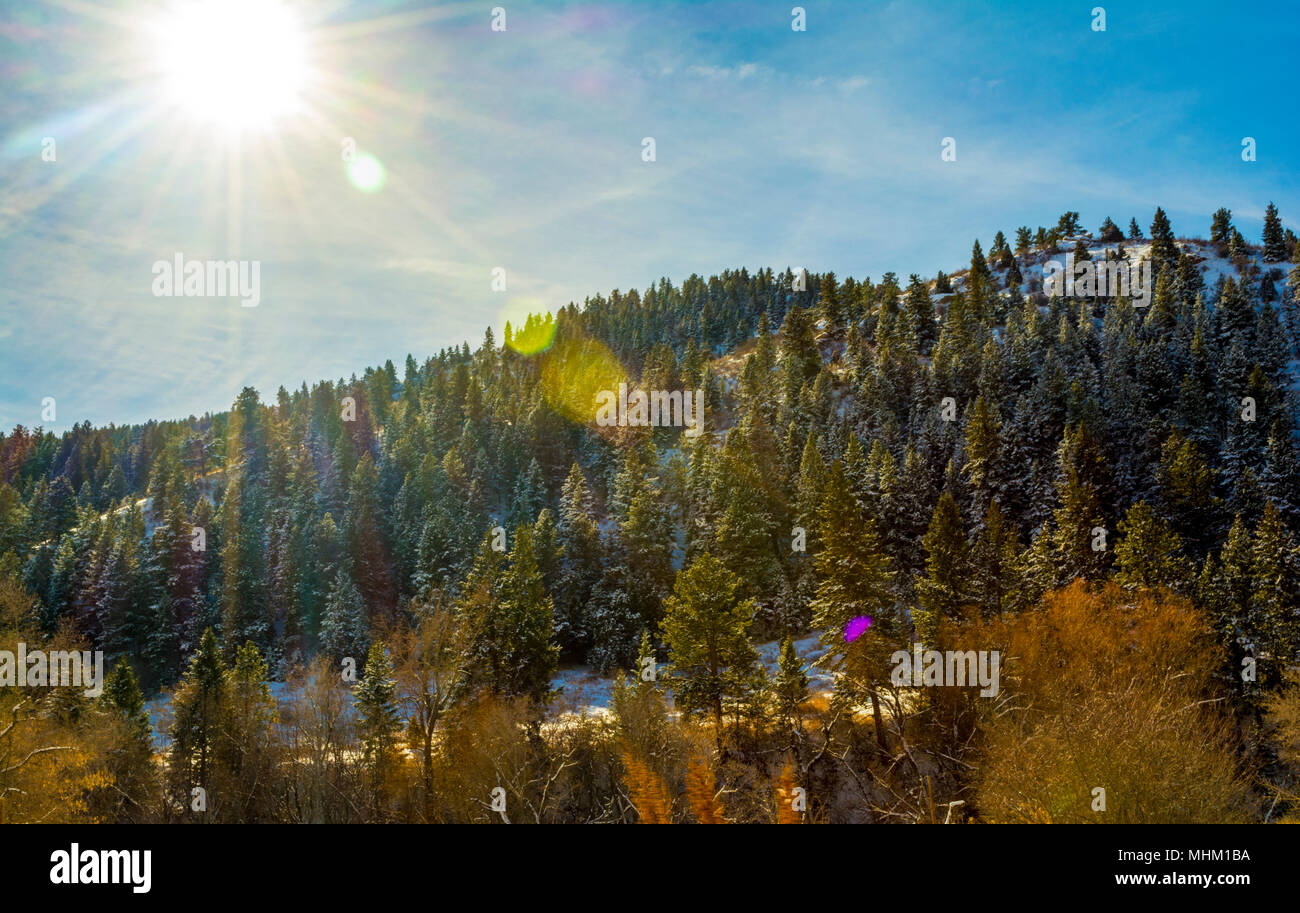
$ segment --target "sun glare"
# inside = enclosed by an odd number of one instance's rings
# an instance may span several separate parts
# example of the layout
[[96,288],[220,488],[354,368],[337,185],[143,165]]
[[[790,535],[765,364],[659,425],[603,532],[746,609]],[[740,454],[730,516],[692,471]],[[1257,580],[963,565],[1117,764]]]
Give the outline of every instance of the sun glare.
[[264,126],[297,108],[304,85],[306,68],[304,33],[289,9],[278,0],[185,0],[172,6],[154,29],[156,60],[163,89],[176,106],[197,120],[238,128]]

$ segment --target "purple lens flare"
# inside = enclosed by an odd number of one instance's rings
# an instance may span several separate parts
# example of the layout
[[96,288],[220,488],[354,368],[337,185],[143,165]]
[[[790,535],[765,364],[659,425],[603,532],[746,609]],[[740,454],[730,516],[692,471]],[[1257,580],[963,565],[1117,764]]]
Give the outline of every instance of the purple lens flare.
[[852,642],[861,636],[870,626],[872,622],[871,618],[867,616],[859,616],[850,620],[846,625],[844,635],[846,642]]

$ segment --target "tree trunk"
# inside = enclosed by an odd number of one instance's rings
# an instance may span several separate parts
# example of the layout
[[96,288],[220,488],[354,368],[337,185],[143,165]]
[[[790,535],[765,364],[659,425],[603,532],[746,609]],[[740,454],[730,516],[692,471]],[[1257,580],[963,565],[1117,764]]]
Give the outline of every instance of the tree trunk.
[[888,748],[884,730],[878,695],[876,689],[872,688],[869,692],[872,708],[873,721],[877,742],[882,752],[888,753]]

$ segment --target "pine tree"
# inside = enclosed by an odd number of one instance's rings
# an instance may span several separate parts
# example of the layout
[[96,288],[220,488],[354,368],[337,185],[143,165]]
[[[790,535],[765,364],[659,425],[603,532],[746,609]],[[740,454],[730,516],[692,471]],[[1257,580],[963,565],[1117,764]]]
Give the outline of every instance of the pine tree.
[[998,501],[994,499],[989,502],[977,537],[970,550],[970,591],[982,617],[995,618],[1021,603],[1020,568],[1019,560],[1020,548],[1015,528],[1007,523]]
[[1101,579],[1107,552],[1098,547],[1096,529],[1105,529],[1100,484],[1104,472],[1096,441],[1083,425],[1075,430],[1067,429],[1058,452],[1059,472],[1057,486],[1059,505],[1053,516],[1054,530],[1051,542],[1056,574],[1055,585],[1062,585],[1081,577],[1090,580]]
[[552,641],[554,627],[552,598],[545,589],[537,563],[531,527],[523,526],[515,531],[508,566],[499,573],[501,558],[492,548],[490,535],[485,538],[466,586],[460,609],[473,632],[470,650],[474,681],[499,694],[508,696],[525,695],[539,702],[547,696],[559,651]]
[[[222,587],[220,597],[223,633],[229,650],[236,649],[233,645],[250,640],[262,648],[269,647],[271,632],[265,553],[266,518],[264,500],[252,477],[245,476],[231,482],[222,501],[217,521],[220,526],[222,547],[220,556]],[[264,453],[254,450],[249,459],[261,459]]]
[[1245,291],[1232,277],[1228,277],[1223,287],[1215,314],[1219,329],[1220,345],[1226,350],[1236,343],[1248,348],[1253,347],[1253,339],[1257,318],[1253,305]]
[[917,633],[923,643],[936,646],[940,621],[958,621],[961,610],[969,601],[970,570],[968,560],[968,546],[960,512],[950,490],[945,490],[939,500],[923,542],[927,555],[927,575],[917,583],[917,590],[920,606],[916,614]]
[[1156,476],[1157,481],[1156,498],[1161,511],[1170,523],[1172,531],[1189,544],[1194,554],[1204,555],[1221,530],[1219,512],[1221,503],[1214,495],[1215,473],[1194,444],[1175,432],[1162,445]]
[[1027,256],[1033,245],[1033,232],[1026,226],[1022,226],[1017,229],[1015,249],[1016,253],[1020,256]]
[[1224,250],[1231,238],[1233,229],[1231,221],[1231,211],[1221,206],[1213,215],[1210,236],[1210,241]]
[[560,581],[552,591],[555,599],[556,638],[563,652],[579,655],[588,648],[590,640],[587,613],[594,589],[602,574],[602,551],[599,531],[593,513],[591,495],[581,468],[574,462],[562,490],[558,527],[559,541],[562,551],[560,562]]
[[825,322],[828,330],[833,332],[843,328],[843,309],[835,276],[833,272],[828,272],[819,278],[819,294],[820,316]]
[[102,629],[101,645],[108,656],[133,655],[138,661],[143,639],[145,620],[139,606],[133,570],[127,557],[126,544],[119,539],[114,545],[111,553],[103,566],[95,587],[96,614]]
[[975,510],[982,510],[999,490],[1000,457],[999,452],[1001,423],[995,409],[989,405],[982,395],[977,397],[968,412],[964,428],[964,450],[965,458],[962,471],[972,490]]
[[[818,581],[813,605],[814,621],[826,650],[823,661],[841,676],[837,684],[837,696],[853,705],[871,700],[878,742],[884,747],[883,719],[879,707],[878,693],[888,680],[887,658],[903,640],[904,627],[897,613],[892,560],[884,551],[872,521],[864,517],[851,492],[842,464],[833,464],[823,496],[819,519],[821,543],[816,558]],[[862,635],[848,641],[850,622],[865,623],[859,619],[870,619],[869,625]]]
[[392,780],[400,763],[400,756],[397,738],[400,730],[393,665],[383,641],[375,640],[369,647],[364,674],[355,691],[354,699],[357,711],[357,731],[362,753],[362,762],[368,774],[373,813],[377,821],[385,820],[385,799],[393,785]]
[[125,659],[120,659],[105,679],[101,700],[121,714],[128,724],[134,737],[147,747],[151,738],[151,727],[148,715],[145,711],[144,701],[131,666]]
[[797,531],[803,531],[804,554],[815,554],[817,550],[819,523],[818,517],[826,473],[825,466],[811,431],[805,441],[795,478],[793,511],[793,523],[792,536],[797,535]]
[[546,487],[541,467],[537,460],[533,458],[524,474],[520,475],[516,483],[511,503],[510,524],[514,526],[533,523],[546,504],[547,496]]
[[153,760],[152,730],[142,695],[130,665],[124,659],[119,661],[105,678],[100,703],[114,722],[120,726],[120,734],[113,737],[107,760],[107,768],[114,784],[107,815],[111,821],[130,823],[144,820],[153,794],[157,773]]
[[584,658],[597,672],[604,673],[627,664],[636,647],[638,633],[644,630],[645,622],[634,606],[630,593],[632,589],[625,564],[616,551],[596,583],[584,608],[584,619],[586,638],[589,644]]
[[720,461],[718,478],[726,483],[715,485],[714,500],[726,505],[712,538],[712,547],[730,571],[742,581],[743,594],[759,600],[764,594],[775,592],[777,581],[781,574],[780,562],[774,546],[775,521],[769,512],[763,477],[758,472],[748,448],[742,445],[733,446],[731,441],[741,441],[740,434],[729,435],[727,450]]
[[992,276],[987,262],[983,254],[978,239],[973,244],[969,273],[970,284],[968,288],[980,281],[987,282]]
[[208,792],[218,794],[223,813],[217,819],[259,823],[270,818],[278,798],[273,791],[275,774],[280,767],[277,742],[273,730],[276,720],[276,705],[267,680],[269,676],[267,664],[254,644],[247,642],[236,651],[234,665],[226,671],[220,731],[215,744],[215,753],[219,767],[219,777]]
[[370,641],[363,600],[359,590],[348,573],[342,569],[336,576],[326,601],[320,633],[320,645],[325,654],[338,661],[348,658],[357,660],[366,655]]
[[995,268],[1006,268],[1013,258],[1010,247],[1004,234],[1000,230],[996,233],[994,241],[989,250],[989,259]]
[[1167,267],[1172,267],[1177,263],[1178,249],[1168,218],[1162,209],[1158,206],[1151,227],[1151,256],[1154,272],[1157,276]]
[[911,274],[905,305],[910,333],[917,351],[924,356],[929,354],[938,338],[938,327],[933,306],[928,289],[916,274]]
[[1228,256],[1230,260],[1240,268],[1243,264],[1244,259],[1250,254],[1249,246],[1245,239],[1238,230],[1234,228],[1228,244]]
[[1271,201],[1266,208],[1262,238],[1263,258],[1266,262],[1282,262],[1288,259],[1288,251],[1278,212],[1276,207]]
[[1183,554],[1183,541],[1165,520],[1159,517],[1145,501],[1139,501],[1130,508],[1118,529],[1121,538],[1115,545],[1115,580],[1123,586],[1148,588],[1165,587],[1184,594],[1191,589],[1194,573],[1193,565]]
[[808,314],[803,308],[795,306],[787,314],[781,332],[781,361],[784,378],[783,387],[787,392],[792,389],[797,390],[803,384],[816,376],[821,367],[822,360],[816,341],[813,323]]
[[1056,231],[1061,238],[1069,238],[1074,237],[1082,232],[1078,211],[1068,211],[1060,216],[1056,229]]
[[173,695],[173,723],[170,730],[171,746],[167,768],[170,780],[170,794],[179,801],[188,802],[192,787],[211,788],[215,762],[215,747],[220,734],[221,716],[224,705],[224,670],[216,637],[210,628],[204,632],[184,678]]
[[808,678],[803,668],[803,664],[796,651],[791,637],[787,634],[781,643],[777,665],[777,670],[772,682],[772,691],[776,701],[778,714],[788,727],[795,730],[801,717],[799,709],[808,696]]
[[1105,243],[1123,242],[1124,238],[1124,234],[1109,216],[1104,219],[1099,229],[1098,236],[1099,240]]
[[1276,507],[1269,502],[1252,540],[1250,615],[1245,636],[1254,647],[1254,655],[1259,658],[1259,685],[1266,690],[1279,687],[1283,670],[1294,663],[1300,642],[1300,549],[1293,534],[1286,528]]
[[1197,584],[1197,601],[1205,607],[1228,657],[1224,672],[1228,681],[1237,685],[1249,700],[1258,697],[1259,682],[1249,683],[1242,680],[1243,660],[1249,653],[1256,653],[1257,634],[1251,619],[1252,594],[1255,582],[1252,576],[1253,551],[1250,533],[1239,515],[1235,520],[1217,557],[1213,555],[1207,557]]
[[1009,264],[1007,276],[1007,287],[1010,289],[1016,289],[1023,284],[1024,280],[1017,261],[1013,257]]
[[717,559],[706,552],[679,573],[671,595],[666,602],[663,624],[664,641],[669,650],[675,682],[674,698],[686,713],[710,712],[720,739],[725,700],[745,698],[757,685],[759,678],[758,654],[749,639],[749,630],[757,610],[754,602],[741,596],[741,582]]
[[344,537],[352,563],[354,581],[364,600],[368,619],[378,617],[390,622],[395,618],[396,595],[392,576],[390,540],[381,510],[382,499],[377,468],[369,453],[364,453],[351,474]]
[[654,627],[661,613],[661,602],[673,580],[671,523],[665,499],[642,470],[632,470],[641,473],[631,488],[633,493],[618,527],[618,540],[621,546],[632,603],[644,626]]

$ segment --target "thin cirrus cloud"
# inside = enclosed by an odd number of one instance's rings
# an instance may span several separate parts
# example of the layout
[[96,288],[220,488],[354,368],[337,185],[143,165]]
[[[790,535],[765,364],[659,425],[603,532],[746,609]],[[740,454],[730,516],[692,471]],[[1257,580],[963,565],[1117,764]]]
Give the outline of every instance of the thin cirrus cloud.
[[[155,3],[129,1],[95,17],[79,4],[0,0],[0,37],[8,88],[0,102],[0,427],[41,424],[41,397],[57,396],[59,430],[76,421],[128,423],[225,409],[245,384],[270,397],[278,387],[359,373],[367,366],[477,340],[524,307],[554,309],[594,294],[736,267],[799,266],[847,275],[926,274],[963,265],[973,239],[1049,222],[1071,208],[1092,228],[1106,216],[1145,223],[1159,203],[1181,233],[1205,233],[1213,209],[1227,204],[1248,234],[1271,198],[1289,225],[1300,205],[1287,156],[1298,128],[1286,114],[1297,25],[1277,7],[1226,9],[1211,3],[1108,3],[1108,31],[1092,33],[1088,10],[918,2],[871,5],[806,3],[808,32],[791,32],[789,7],[732,2],[509,3],[507,32],[491,32],[489,6],[411,2],[304,3],[319,56],[320,96],[305,114],[235,148],[158,110],[156,85],[131,75],[123,42]],[[259,260],[263,300],[256,309],[218,298],[153,298],[150,265],[180,250],[188,257]],[[384,164],[383,190],[364,194],[349,184],[339,154],[345,136]],[[40,161],[40,139],[59,136],[58,164]],[[1257,137],[1261,160],[1241,163],[1240,139]],[[1248,55],[1251,93],[1228,73]],[[940,142],[955,138],[958,161],[940,161]],[[1205,55],[1226,47],[1225,68],[1204,67]],[[495,267],[506,269],[508,291],[491,291]],[[642,138],[655,138],[656,161],[642,162]]]

